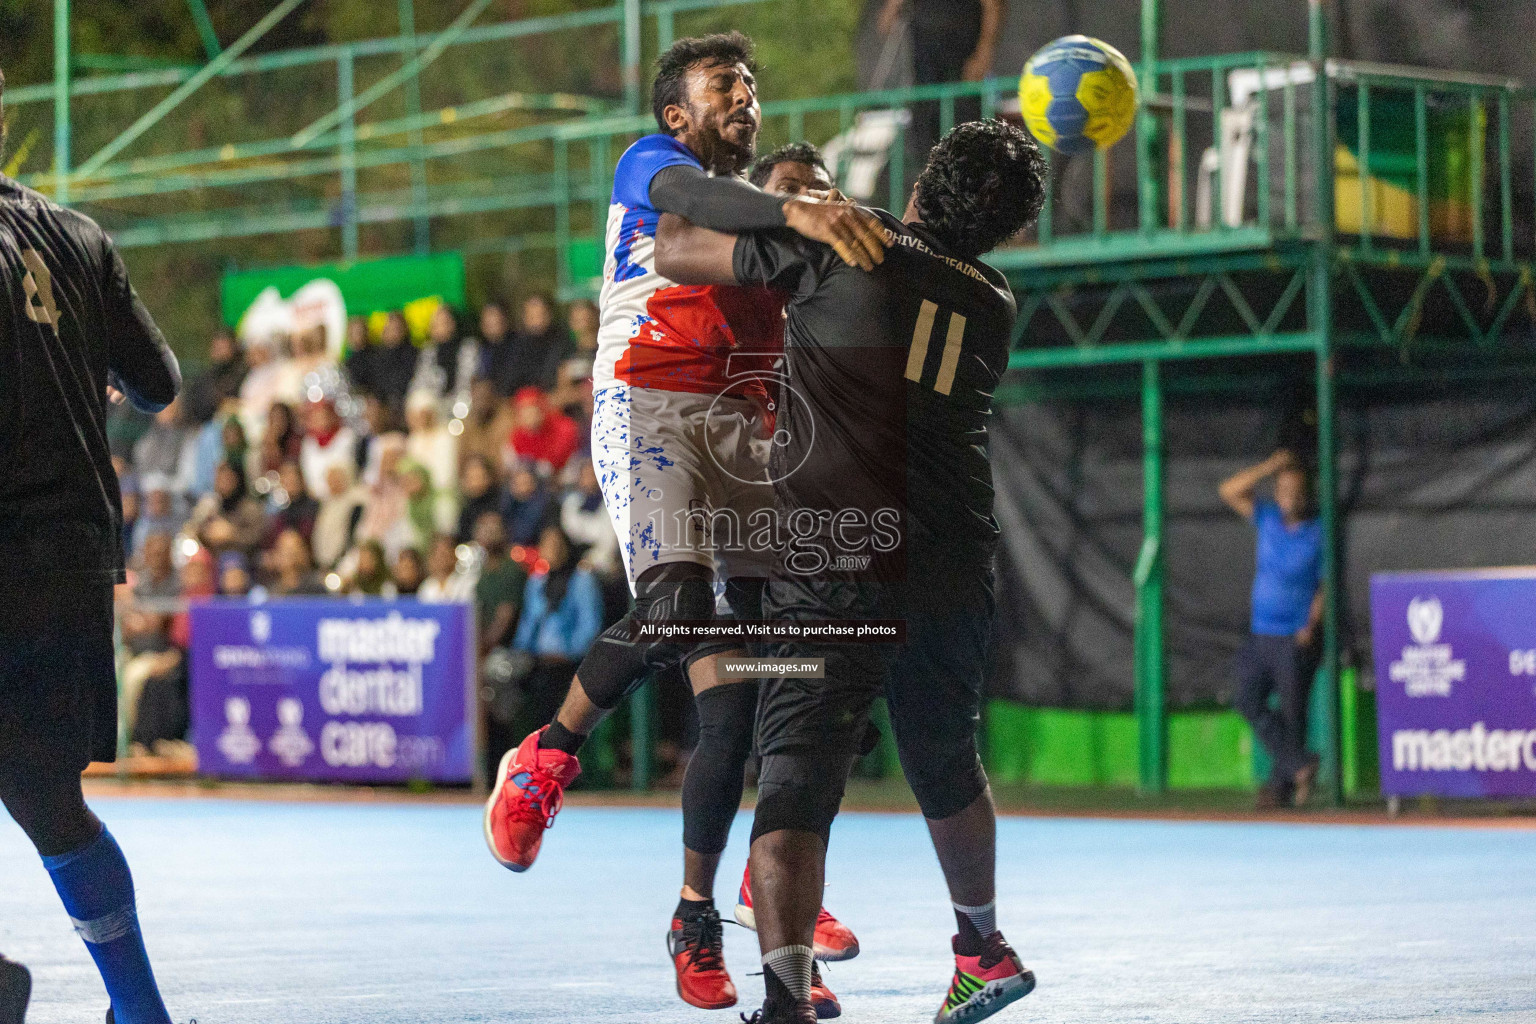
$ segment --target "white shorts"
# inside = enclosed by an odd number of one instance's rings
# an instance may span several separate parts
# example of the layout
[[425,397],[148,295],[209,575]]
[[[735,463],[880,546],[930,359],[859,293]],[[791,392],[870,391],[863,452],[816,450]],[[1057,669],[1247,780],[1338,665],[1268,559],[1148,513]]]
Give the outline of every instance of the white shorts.
[[718,578],[767,577],[772,560],[771,544],[752,544],[755,523],[760,537],[773,518],[774,495],[766,467],[771,441],[764,410],[751,400],[614,384],[595,392],[592,437],[593,464],[616,532],[632,592],[638,577],[653,566],[685,560],[714,568]]

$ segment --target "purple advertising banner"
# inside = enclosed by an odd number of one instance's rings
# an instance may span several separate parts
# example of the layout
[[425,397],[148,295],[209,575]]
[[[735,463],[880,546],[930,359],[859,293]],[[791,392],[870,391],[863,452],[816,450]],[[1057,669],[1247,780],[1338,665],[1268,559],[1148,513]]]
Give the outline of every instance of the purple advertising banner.
[[1536,797],[1536,567],[1482,571],[1379,574],[1372,577],[1371,600],[1382,793],[1388,795],[1435,794],[1456,797]]
[[191,610],[191,694],[192,724],[201,773],[224,777],[367,783],[472,781],[476,730],[469,712],[473,656],[472,619],[468,606],[397,601],[282,600],[261,604],[219,601],[194,604]]

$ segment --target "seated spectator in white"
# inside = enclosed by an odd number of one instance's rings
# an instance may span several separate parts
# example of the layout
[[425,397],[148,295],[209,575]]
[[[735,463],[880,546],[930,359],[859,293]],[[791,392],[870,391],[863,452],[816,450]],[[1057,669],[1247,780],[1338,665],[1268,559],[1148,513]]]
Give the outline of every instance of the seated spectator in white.
[[313,553],[319,568],[328,571],[333,569],[351,547],[369,497],[367,488],[356,482],[353,466],[349,461],[330,465],[327,472],[325,498],[320,504],[311,538]]
[[234,550],[248,554],[260,546],[266,530],[266,515],[260,502],[249,493],[244,468],[238,460],[221,463],[215,475],[214,490],[198,501],[188,522],[188,529],[203,546],[216,553]]
[[514,418],[511,403],[499,393],[489,378],[481,377],[472,382],[469,414],[461,420],[462,430],[458,442],[461,466],[471,458],[477,456],[485,457],[494,465],[499,465],[514,426]]
[[265,421],[265,432],[259,435],[260,440],[249,456],[247,470],[253,482],[264,477],[274,484],[281,465],[300,458],[303,435],[297,424],[292,406],[284,402],[275,402],[269,407]]
[[381,439],[379,463],[373,480],[368,487],[368,500],[356,533],[357,541],[377,541],[388,551],[397,552],[402,548],[420,542],[410,517],[409,500],[403,474],[405,459],[405,439],[403,435],[391,434]]
[[185,495],[191,493],[193,483],[196,451],[194,432],[188,429],[183,422],[182,413],[184,407],[179,397],[155,415],[150,427],[133,447],[133,468],[141,477],[156,476],[164,477],[175,495]]
[[429,325],[428,343],[422,349],[411,390],[427,390],[450,408],[462,402],[467,407],[471,382],[478,373],[480,362],[479,344],[475,338],[464,334],[457,312],[445,303],[435,310]]
[[619,547],[612,521],[608,514],[591,459],[582,459],[579,465],[576,485],[563,497],[560,512],[561,526],[573,546],[577,558],[602,575],[612,575],[620,570]]
[[304,422],[305,432],[300,445],[300,465],[307,489],[313,496],[326,494],[327,474],[330,466],[340,463],[355,464],[357,441],[355,433],[345,425],[337,411],[334,399],[324,396],[317,401],[307,402],[304,408]]
[[395,592],[394,596],[402,598],[416,596],[424,580],[426,571],[420,551],[414,547],[408,547],[401,550],[394,561],[391,576]]
[[322,579],[315,569],[309,546],[305,537],[299,530],[290,528],[283,531],[278,537],[273,551],[275,572],[267,587],[267,594],[272,597],[307,596],[322,596],[328,594]]
[[528,469],[519,467],[512,472],[506,493],[502,500],[501,514],[510,544],[530,547],[537,544],[546,527],[556,520],[558,513],[551,491],[545,482]]
[[247,556],[240,552],[230,551],[220,555],[218,566],[218,591],[220,596],[235,598],[243,598],[251,592],[252,580]]
[[307,541],[312,534],[320,503],[308,492],[298,462],[288,460],[279,469],[279,486],[270,492],[266,534],[264,547],[271,548],[281,533],[290,529],[298,531]]
[[181,594],[181,582],[173,562],[173,535],[163,532],[154,532],[146,537],[138,562],[138,567],[133,586],[133,594],[136,601],[142,604],[155,604],[163,602],[172,602]]
[[180,531],[185,521],[181,499],[172,491],[170,481],[160,475],[141,479],[142,508],[134,523],[130,553],[136,554],[142,551],[147,537],[155,532],[174,537]]
[[297,402],[301,396],[297,390],[297,381],[291,375],[281,348],[281,340],[273,337],[248,338],[245,345],[246,362],[250,366],[239,392],[240,416],[248,437],[262,439],[267,429],[267,420],[274,403]]
[[356,596],[394,597],[394,589],[384,548],[379,542],[370,540],[362,543],[356,548],[356,557],[345,585],[346,594]]
[[444,532],[434,537],[427,559],[427,575],[416,595],[418,600],[428,603],[466,603],[473,600],[477,576],[468,559],[463,566],[459,563],[457,538]]
[[474,525],[482,515],[488,512],[501,514],[503,498],[492,463],[486,456],[477,454],[466,460],[460,475],[459,490],[460,506],[456,537],[458,543],[465,544],[472,542]]
[[547,395],[535,387],[526,387],[518,392],[513,401],[514,427],[503,459],[509,468],[518,463],[530,466],[542,477],[551,477],[559,474],[580,445],[580,433],[574,421],[563,413],[551,408]]
[[407,401],[406,419],[409,430],[407,445],[407,456],[427,470],[432,491],[439,508],[436,514],[450,522],[457,516],[457,499],[455,493],[458,474],[458,440],[450,431],[442,416],[439,400],[427,391],[413,391]]

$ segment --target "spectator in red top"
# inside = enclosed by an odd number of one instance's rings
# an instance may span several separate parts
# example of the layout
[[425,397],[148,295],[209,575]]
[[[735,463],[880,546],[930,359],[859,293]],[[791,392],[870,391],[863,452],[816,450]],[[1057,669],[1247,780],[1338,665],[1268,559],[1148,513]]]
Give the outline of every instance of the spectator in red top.
[[580,438],[576,423],[563,413],[551,408],[547,396],[540,389],[529,386],[518,391],[514,398],[514,428],[509,442],[514,459],[528,466],[541,476],[548,477],[559,473],[579,446]]

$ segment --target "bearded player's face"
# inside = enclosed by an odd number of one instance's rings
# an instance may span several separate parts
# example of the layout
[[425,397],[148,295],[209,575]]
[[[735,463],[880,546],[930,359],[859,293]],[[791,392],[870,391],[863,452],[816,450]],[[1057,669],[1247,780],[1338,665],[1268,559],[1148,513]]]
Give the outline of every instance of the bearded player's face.
[[690,70],[687,79],[688,124],[686,140],[709,168],[717,173],[737,173],[744,169],[754,156],[761,120],[755,79],[744,64],[702,64]]

